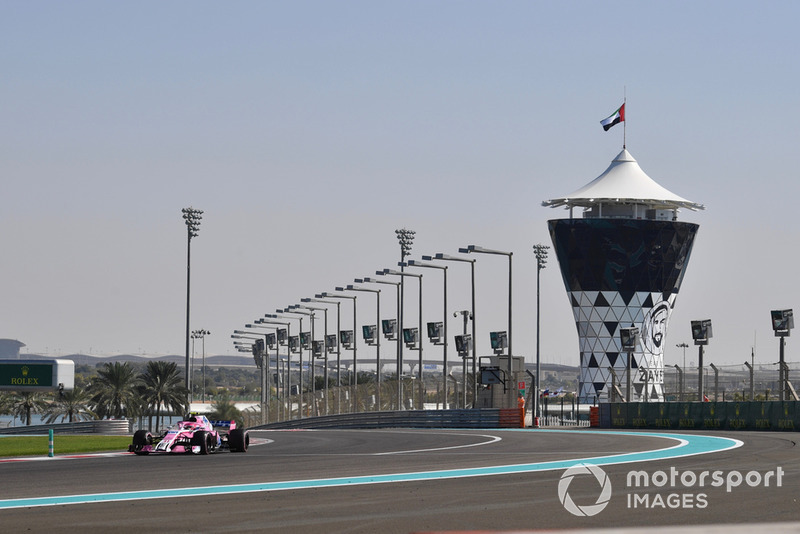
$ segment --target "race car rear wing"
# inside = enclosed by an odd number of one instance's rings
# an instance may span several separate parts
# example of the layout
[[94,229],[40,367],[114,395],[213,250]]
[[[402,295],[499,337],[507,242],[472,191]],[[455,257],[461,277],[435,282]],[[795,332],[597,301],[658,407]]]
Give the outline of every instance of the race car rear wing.
[[210,422],[214,428],[221,428],[225,429],[232,430],[236,429],[236,424],[235,420],[231,420],[227,421],[210,421]]

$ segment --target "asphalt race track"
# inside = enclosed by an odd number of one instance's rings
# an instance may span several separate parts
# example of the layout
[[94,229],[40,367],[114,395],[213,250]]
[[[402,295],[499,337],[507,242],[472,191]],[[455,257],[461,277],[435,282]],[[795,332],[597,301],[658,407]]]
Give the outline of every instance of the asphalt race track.
[[[63,532],[78,529],[89,532],[139,532],[152,530],[182,532],[413,532],[459,530],[517,530],[800,521],[800,462],[795,433],[683,433],[684,439],[670,439],[654,433],[585,431],[509,430],[383,430],[251,431],[257,441],[246,454],[221,453],[207,456],[121,454],[0,462],[0,524],[5,532]],[[567,470],[582,459],[593,467]],[[628,473],[637,470],[640,484],[637,488]]]

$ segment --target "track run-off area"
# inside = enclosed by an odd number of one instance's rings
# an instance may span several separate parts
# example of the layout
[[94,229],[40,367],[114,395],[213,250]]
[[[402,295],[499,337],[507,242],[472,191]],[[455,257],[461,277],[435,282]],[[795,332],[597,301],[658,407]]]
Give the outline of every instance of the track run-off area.
[[108,454],[59,457],[41,461],[22,459],[0,462],[0,520],[4,525],[54,531],[67,526],[106,531],[129,531],[133,528],[163,528],[177,517],[193,519],[174,528],[179,532],[287,530],[294,532],[417,532],[435,530],[491,530],[757,522],[800,521],[800,463],[794,433],[673,433],[582,430],[437,430],[387,429],[383,430],[254,430],[251,449],[245,454],[221,453],[207,456]]

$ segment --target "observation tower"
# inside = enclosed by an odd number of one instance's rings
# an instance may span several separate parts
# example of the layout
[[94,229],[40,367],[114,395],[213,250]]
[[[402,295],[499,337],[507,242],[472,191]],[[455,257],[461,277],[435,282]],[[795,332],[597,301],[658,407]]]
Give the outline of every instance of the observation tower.
[[[663,351],[668,323],[682,282],[699,225],[677,220],[679,209],[704,210],[704,206],[685,199],[667,190],[648,176],[624,147],[603,173],[585,186],[566,196],[542,202],[545,207],[569,209],[569,218],[548,220],[548,227],[574,316],[579,338],[580,364],[579,402],[607,401],[611,399],[613,384],[617,383],[624,394],[627,380],[627,353],[622,350],[619,328],[638,327],[642,337],[631,359],[631,400],[663,401],[664,362]],[[580,217],[574,218],[575,207],[581,209]]]

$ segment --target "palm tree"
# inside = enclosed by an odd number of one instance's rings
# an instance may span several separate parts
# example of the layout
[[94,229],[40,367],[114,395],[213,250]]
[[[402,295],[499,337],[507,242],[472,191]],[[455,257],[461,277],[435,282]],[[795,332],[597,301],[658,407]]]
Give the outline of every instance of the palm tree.
[[93,378],[90,389],[94,411],[101,418],[122,418],[128,416],[134,416],[138,413],[139,401],[136,391],[137,379],[134,368],[127,361],[122,364],[118,362],[110,363],[106,362],[98,371],[97,376]]
[[0,414],[6,414],[10,413],[12,397],[10,393],[0,392]]
[[11,406],[11,414],[25,421],[25,425],[31,425],[31,417],[33,413],[44,413],[47,409],[49,405],[44,393],[36,392],[20,392],[12,397]]
[[91,420],[97,418],[96,414],[90,409],[91,395],[86,389],[77,386],[73,389],[64,391],[58,395],[47,411],[46,423],[54,423],[60,417],[62,423],[66,420],[71,423],[77,421]]
[[227,394],[219,397],[212,406],[213,410],[211,414],[209,414],[209,419],[216,420],[233,420],[242,421],[242,415],[241,411],[237,409],[234,403]]
[[187,390],[182,384],[183,379],[176,363],[161,361],[149,361],[145,371],[140,375],[141,391],[143,404],[150,415],[155,411],[156,419],[155,429],[159,429],[162,407],[170,409],[175,413],[180,413],[187,404]]

